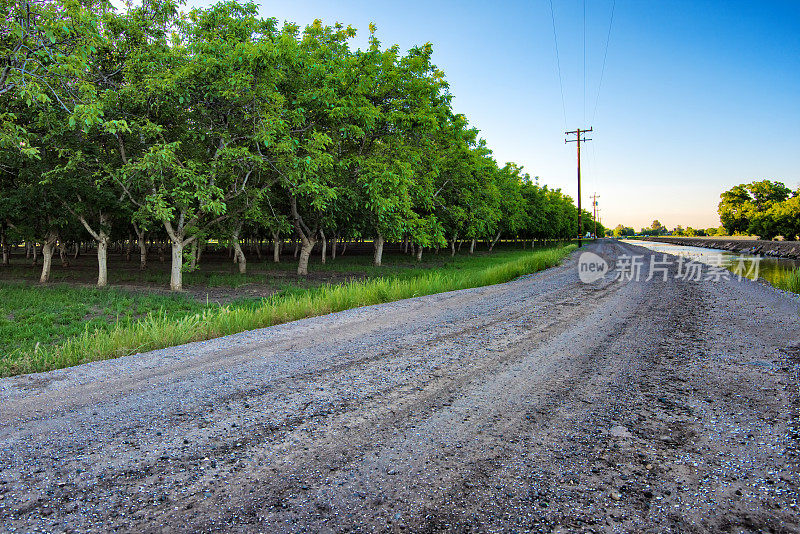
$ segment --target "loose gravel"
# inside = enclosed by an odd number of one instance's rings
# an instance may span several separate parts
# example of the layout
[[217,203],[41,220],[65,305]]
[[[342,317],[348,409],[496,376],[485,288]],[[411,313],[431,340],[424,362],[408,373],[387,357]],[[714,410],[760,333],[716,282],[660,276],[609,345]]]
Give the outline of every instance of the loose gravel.
[[[0,531],[41,532],[384,532],[483,531],[800,532],[798,504],[798,384],[800,380],[800,302],[751,281],[694,282],[669,280],[580,283],[577,277],[577,252],[561,266],[509,283],[367,307],[221,338],[47,373],[0,380]],[[613,262],[623,254],[644,254],[647,270],[652,252],[609,240],[587,247]]]

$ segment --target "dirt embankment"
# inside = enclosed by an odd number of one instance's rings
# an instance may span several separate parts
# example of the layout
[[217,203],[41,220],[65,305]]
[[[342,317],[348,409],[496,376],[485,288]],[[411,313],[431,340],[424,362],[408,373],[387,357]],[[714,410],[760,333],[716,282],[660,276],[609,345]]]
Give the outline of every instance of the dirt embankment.
[[635,252],[645,258],[641,280],[578,282],[577,254],[561,266],[507,284],[429,296],[363,308],[193,344],[49,373],[0,380],[0,532],[87,532],[800,532],[798,387],[800,383],[800,301],[749,279],[680,280],[676,269],[645,279],[656,262],[651,251],[605,240],[587,247],[612,263]]
[[706,248],[720,249],[728,251],[796,259],[800,259],[800,241],[776,241],[741,239],[674,237],[647,237],[648,241],[660,242]]

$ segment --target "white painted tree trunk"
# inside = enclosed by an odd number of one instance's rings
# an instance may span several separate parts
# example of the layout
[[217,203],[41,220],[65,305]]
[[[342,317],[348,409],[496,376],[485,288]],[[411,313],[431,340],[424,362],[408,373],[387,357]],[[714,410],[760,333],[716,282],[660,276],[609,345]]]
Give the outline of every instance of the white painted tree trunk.
[[0,230],[0,249],[2,249],[2,265],[8,266],[10,262],[9,246],[8,248],[6,223],[4,221]]
[[140,253],[140,270],[145,270],[147,267],[147,248],[146,246],[144,232],[142,231],[140,235],[137,236],[138,245]]
[[108,247],[110,240],[110,236],[108,232],[108,215],[104,213],[100,213],[99,218],[99,225],[96,232],[90,225],[84,216],[79,216],[79,220],[96,242],[97,246],[98,274],[98,279],[97,283],[98,287],[106,287],[108,282],[107,271],[107,261]]
[[56,243],[58,238],[58,233],[51,229],[48,233],[43,246],[43,266],[40,278],[40,283],[48,283],[50,276],[53,256]]
[[373,262],[374,266],[379,267],[382,265],[382,257],[384,246],[384,238],[379,232],[375,239],[374,244],[374,257]]
[[182,276],[183,254],[183,250],[184,244],[182,238],[180,237],[172,240],[172,261],[171,268],[170,289],[173,291],[182,291]]
[[316,241],[315,239],[302,238],[301,241],[302,245],[300,248],[298,265],[297,274],[301,276],[306,276],[308,273],[308,265],[310,256]]
[[234,255],[234,262],[238,264],[240,274],[246,274],[246,258],[244,254],[239,240],[239,236],[240,230],[236,229],[232,234],[231,239],[233,245]]
[[107,264],[107,251],[110,237],[101,230],[100,235],[100,239],[97,244],[98,276],[97,287],[105,287],[108,285]]
[[421,245],[419,245],[417,249],[416,257],[417,261],[421,261],[424,247]]
[[69,260],[67,256],[66,249],[66,245],[63,241],[59,241],[57,246],[62,267],[69,267]]
[[474,254],[474,252],[476,244],[476,239],[474,238],[471,240],[469,253],[472,254]]
[[280,263],[280,251],[281,243],[279,242],[280,234],[275,232],[272,233],[273,241],[273,263]]
[[495,237],[490,243],[488,248],[489,252],[491,252],[498,241],[501,235],[501,232],[498,232]]
[[326,263],[327,249],[327,240],[324,231],[320,230],[321,242],[321,263],[324,264]]

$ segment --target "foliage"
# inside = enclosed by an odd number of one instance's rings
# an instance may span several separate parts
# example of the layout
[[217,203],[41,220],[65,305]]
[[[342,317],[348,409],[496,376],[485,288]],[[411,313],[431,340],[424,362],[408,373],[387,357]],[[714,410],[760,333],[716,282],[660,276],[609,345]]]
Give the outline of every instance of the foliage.
[[172,251],[171,289],[182,290],[184,271],[193,271],[204,246],[212,240],[231,244],[243,273],[246,259],[238,241],[267,236],[279,243],[291,235],[301,244],[297,272],[305,276],[313,249],[328,238],[369,238],[375,241],[374,265],[380,265],[384,241],[411,244],[420,258],[423,249],[450,246],[453,253],[459,240],[482,241],[489,250],[502,239],[564,239],[596,231],[590,214],[583,212],[583,228],[577,228],[577,211],[570,197],[540,184],[513,163],[499,164],[466,117],[453,113],[450,90],[443,72],[432,63],[433,48],[429,42],[403,52],[396,46],[382,47],[373,25],[366,51],[350,47],[357,30],[341,25],[327,26],[318,20],[304,28],[259,17],[256,3],[228,0],[184,13],[174,0],[147,0],[118,13],[105,0],[29,0],[4,5],[12,25],[0,48],[9,59],[0,76],[0,128],[0,229],[6,243],[43,243],[42,282],[48,281],[52,251],[68,242],[95,241],[98,260],[98,286],[106,285],[108,245],[135,233],[142,247],[147,239],[168,240]]
[[718,210],[724,229],[730,234],[750,234],[759,236],[763,239],[772,239],[779,235],[790,240],[797,238],[800,233],[800,190],[793,192],[781,182],[777,181],[762,180],[736,186],[722,193]]
[[614,228],[613,233],[614,238],[626,237],[630,237],[635,235],[635,230],[630,227],[626,227],[620,223],[618,226]]

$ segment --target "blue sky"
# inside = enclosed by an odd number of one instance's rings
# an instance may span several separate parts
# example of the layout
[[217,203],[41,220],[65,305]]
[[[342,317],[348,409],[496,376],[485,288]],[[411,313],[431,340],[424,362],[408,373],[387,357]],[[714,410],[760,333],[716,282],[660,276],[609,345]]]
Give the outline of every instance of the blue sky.
[[[678,225],[698,227],[719,226],[716,210],[720,192],[736,184],[764,178],[780,180],[796,190],[800,183],[800,1],[751,2],[594,0],[552,0],[564,92],[562,104],[549,0],[507,1],[435,1],[294,0],[260,2],[261,15],[306,24],[316,18],[353,25],[360,31],[353,45],[365,46],[368,23],[375,22],[383,45],[398,44],[404,49],[429,41],[434,45],[434,61],[446,73],[454,98],[454,107],[480,129],[499,162],[515,161],[546,184],[576,195],[575,145],[565,145],[563,131],[591,125],[595,130],[583,153],[583,203],[590,207],[589,193],[598,192],[602,222],[611,226],[621,223],[638,229],[657,219],[670,228]],[[614,14],[601,88],[600,78],[613,3]],[[189,0],[188,6],[208,5],[212,2]],[[584,4],[586,55],[584,78]]]

